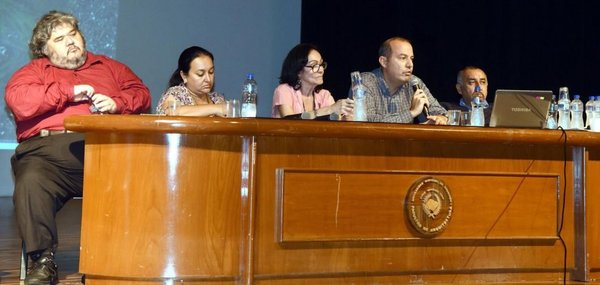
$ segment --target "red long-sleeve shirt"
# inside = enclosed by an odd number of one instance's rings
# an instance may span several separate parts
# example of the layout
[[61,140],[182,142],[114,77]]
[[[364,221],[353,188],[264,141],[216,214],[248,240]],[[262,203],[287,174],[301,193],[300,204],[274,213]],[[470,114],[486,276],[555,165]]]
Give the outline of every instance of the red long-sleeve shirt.
[[7,105],[13,113],[16,123],[17,140],[20,142],[38,134],[42,129],[59,130],[64,129],[63,121],[66,116],[77,114],[90,114],[89,101],[71,102],[74,97],[74,85],[85,84],[91,85],[97,93],[111,97],[115,101],[118,114],[130,114],[146,112],[150,109],[151,98],[149,90],[137,76],[125,65],[108,57],[88,52],[85,64],[74,70],[56,67],[46,58],[35,59],[15,72],[6,85],[5,94],[5,100]]

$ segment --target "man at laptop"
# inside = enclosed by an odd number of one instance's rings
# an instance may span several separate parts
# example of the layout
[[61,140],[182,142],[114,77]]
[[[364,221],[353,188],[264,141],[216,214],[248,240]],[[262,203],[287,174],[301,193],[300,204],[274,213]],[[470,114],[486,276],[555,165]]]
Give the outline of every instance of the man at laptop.
[[[455,86],[458,94],[461,96],[458,105],[450,102],[442,102],[441,105],[448,110],[452,110],[471,111],[471,101],[474,96],[479,96],[481,99],[486,100],[488,92],[488,80],[486,74],[481,68],[474,66],[466,66],[459,71],[457,77],[457,82]],[[485,124],[489,125],[492,108],[491,104],[484,108]],[[480,91],[476,93],[476,87],[479,86]]]

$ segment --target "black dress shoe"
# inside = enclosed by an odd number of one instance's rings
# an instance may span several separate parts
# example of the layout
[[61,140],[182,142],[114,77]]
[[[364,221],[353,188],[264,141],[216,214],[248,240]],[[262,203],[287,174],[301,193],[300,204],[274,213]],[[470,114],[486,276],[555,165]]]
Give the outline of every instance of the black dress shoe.
[[54,260],[53,254],[49,254],[41,257],[36,261],[34,263],[25,280],[25,284],[32,285],[55,285],[58,281],[58,275],[57,266]]

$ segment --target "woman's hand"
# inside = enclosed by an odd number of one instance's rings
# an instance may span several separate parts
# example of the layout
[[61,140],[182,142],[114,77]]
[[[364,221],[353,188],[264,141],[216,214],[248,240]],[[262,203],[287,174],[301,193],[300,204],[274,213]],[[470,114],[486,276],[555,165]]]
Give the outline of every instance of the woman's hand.
[[228,115],[228,104],[226,101],[225,103],[215,104],[216,107],[217,105],[217,111],[215,114],[216,116],[223,117],[227,117]]
[[333,112],[337,113],[338,115],[345,116],[353,116],[354,102],[352,99],[340,99],[332,106],[333,108]]

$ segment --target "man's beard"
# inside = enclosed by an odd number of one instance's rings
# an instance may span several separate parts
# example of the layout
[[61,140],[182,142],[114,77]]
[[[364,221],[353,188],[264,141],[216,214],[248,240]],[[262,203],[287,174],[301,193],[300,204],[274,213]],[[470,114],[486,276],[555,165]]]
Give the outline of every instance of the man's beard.
[[84,64],[87,56],[87,52],[84,47],[82,54],[79,56],[75,58],[70,58],[67,56],[62,56],[58,55],[55,51],[49,50],[47,55],[49,59],[52,63],[58,67],[68,69],[76,69]]

